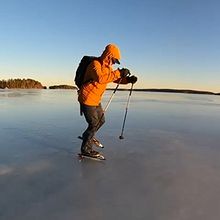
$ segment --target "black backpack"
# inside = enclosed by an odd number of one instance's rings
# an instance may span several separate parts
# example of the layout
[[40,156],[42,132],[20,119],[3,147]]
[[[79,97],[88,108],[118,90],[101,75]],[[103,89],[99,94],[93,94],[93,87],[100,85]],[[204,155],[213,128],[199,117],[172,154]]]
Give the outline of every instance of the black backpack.
[[98,57],[90,56],[84,56],[81,60],[78,67],[76,71],[76,73],[74,81],[77,86],[80,89],[81,88],[83,84],[87,83],[88,81],[86,82],[85,83],[84,78],[86,71],[87,68],[90,63],[95,60],[98,60]]

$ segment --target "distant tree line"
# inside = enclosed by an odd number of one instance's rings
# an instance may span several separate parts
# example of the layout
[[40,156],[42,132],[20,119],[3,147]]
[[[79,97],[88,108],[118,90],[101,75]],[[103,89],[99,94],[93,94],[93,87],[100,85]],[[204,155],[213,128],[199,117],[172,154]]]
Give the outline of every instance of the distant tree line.
[[[192,94],[196,94],[213,95],[220,95],[220,93],[216,93],[208,91],[191,90],[185,89],[133,89],[133,91],[148,92],[154,92],[171,93],[179,93]],[[127,89],[119,88],[118,91],[128,91],[131,89]],[[107,90],[114,90],[114,88],[107,88]]]
[[43,85],[39,82],[35,80],[31,79],[10,79],[8,80],[0,80],[0,89],[6,89],[4,88],[12,89],[16,88],[25,89],[44,89],[47,87],[41,86]]
[[49,86],[49,89],[76,89],[76,87],[75,86],[65,85],[55,85],[53,86]]

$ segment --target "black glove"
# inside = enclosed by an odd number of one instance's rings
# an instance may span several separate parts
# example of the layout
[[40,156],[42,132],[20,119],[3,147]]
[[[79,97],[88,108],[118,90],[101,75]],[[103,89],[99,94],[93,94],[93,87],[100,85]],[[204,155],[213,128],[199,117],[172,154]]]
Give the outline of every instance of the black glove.
[[135,84],[137,81],[137,77],[133,75],[131,77],[127,77],[128,83],[130,83]]
[[125,68],[121,68],[123,69],[119,69],[121,78],[124,78],[130,75],[131,74],[129,70]]

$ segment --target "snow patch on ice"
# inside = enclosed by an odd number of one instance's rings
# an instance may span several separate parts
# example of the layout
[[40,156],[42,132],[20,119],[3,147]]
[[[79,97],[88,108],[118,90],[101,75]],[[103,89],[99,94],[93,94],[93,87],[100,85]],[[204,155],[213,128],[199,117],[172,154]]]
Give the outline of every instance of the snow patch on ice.
[[29,166],[25,167],[25,172],[26,170],[27,174],[32,174],[44,171],[44,170],[48,170],[51,166],[51,163],[49,161],[45,160],[46,161],[40,160],[42,161],[37,161],[32,164],[29,164]]
[[5,174],[10,174],[15,170],[13,168],[8,166],[2,165],[0,165],[0,176],[7,175]]

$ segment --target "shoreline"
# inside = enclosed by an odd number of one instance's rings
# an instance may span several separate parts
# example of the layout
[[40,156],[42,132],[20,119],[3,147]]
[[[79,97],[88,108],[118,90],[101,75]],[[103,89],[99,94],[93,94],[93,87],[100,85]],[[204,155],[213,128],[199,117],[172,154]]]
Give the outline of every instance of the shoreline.
[[[133,91],[142,92],[156,92],[160,93],[158,92],[169,93],[174,93],[189,94],[193,94],[210,95],[220,95],[220,93],[218,93],[207,91],[194,90],[188,89],[158,89],[152,88],[154,89],[133,89]],[[122,88],[118,89],[118,91],[128,91],[131,89],[120,89]],[[114,90],[113,88],[109,88],[106,90]]]
[[[186,89],[158,89],[153,88],[149,89],[133,89],[133,91],[138,92],[143,92],[164,93],[172,93],[187,94],[191,94],[208,95],[220,95],[220,93],[216,92],[205,91]],[[18,90],[16,89],[23,90],[34,90],[32,89],[41,90],[77,90],[77,88],[73,86],[64,87],[54,86],[50,86],[50,87],[46,89],[44,88],[4,88],[6,89],[0,88],[1,91],[6,90]],[[130,91],[130,89],[126,89],[120,88],[116,90],[119,91]],[[108,88],[105,90],[111,91],[115,90],[115,88]]]

